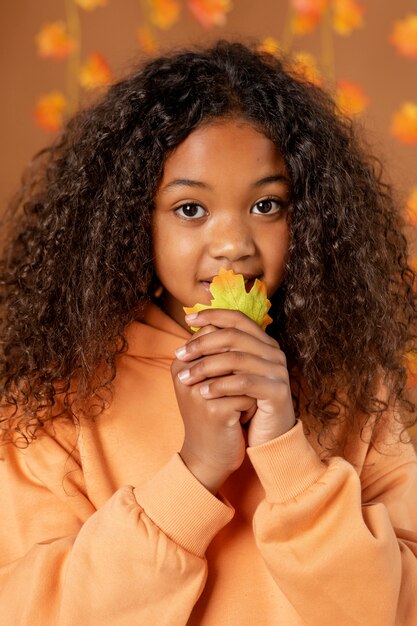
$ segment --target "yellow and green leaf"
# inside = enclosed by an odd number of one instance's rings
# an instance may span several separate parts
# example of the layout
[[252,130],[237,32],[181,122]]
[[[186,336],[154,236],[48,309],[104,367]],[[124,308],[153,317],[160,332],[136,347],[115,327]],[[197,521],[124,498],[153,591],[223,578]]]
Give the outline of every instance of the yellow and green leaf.
[[[236,274],[231,270],[226,270],[221,268],[218,276],[214,277],[210,285],[210,291],[213,297],[210,305],[197,303],[192,307],[183,307],[186,314],[189,314],[212,308],[216,309],[239,310],[259,325],[264,330],[272,322],[272,318],[268,314],[271,304],[267,297],[267,293],[266,284],[257,278],[249,292],[246,291],[244,279],[242,274]],[[200,329],[197,327],[190,327],[194,332]]]

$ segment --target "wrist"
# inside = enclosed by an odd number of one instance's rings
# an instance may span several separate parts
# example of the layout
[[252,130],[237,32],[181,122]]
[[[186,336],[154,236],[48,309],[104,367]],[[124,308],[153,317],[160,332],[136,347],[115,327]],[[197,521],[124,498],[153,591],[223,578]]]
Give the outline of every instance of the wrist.
[[279,429],[275,428],[273,430],[267,429],[263,430],[258,428],[252,432],[249,431],[248,440],[248,447],[253,447],[265,444],[287,433],[296,425],[296,420],[294,416],[285,424],[281,424]]
[[232,472],[224,472],[209,466],[200,460],[182,450],[179,453],[182,460],[188,469],[203,486],[214,495],[215,495],[231,473]]

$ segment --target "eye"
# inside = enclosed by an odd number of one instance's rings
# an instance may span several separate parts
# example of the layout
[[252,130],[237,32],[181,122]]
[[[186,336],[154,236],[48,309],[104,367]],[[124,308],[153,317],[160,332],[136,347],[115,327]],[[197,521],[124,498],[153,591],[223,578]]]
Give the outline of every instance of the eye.
[[283,209],[284,205],[284,201],[271,198],[268,198],[261,200],[254,204],[251,210],[254,214],[261,215],[269,215],[279,213]]
[[182,219],[190,220],[199,218],[204,217],[206,213],[204,209],[200,205],[189,203],[176,208],[174,212]]

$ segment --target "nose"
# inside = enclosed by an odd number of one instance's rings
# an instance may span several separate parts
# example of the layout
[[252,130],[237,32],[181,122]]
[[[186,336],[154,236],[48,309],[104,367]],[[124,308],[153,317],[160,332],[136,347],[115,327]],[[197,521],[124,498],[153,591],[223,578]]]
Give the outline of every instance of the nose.
[[232,262],[255,255],[256,249],[256,245],[253,233],[250,227],[241,215],[236,218],[225,217],[224,219],[219,219],[212,228],[210,234],[210,255],[218,260],[226,260]]

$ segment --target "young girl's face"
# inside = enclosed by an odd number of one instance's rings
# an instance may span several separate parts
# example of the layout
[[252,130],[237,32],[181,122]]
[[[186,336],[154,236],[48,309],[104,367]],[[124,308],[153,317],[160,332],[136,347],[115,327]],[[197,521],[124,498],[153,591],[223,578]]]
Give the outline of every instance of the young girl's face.
[[222,267],[244,275],[248,280],[248,289],[256,277],[266,282],[268,295],[272,296],[282,281],[289,244],[289,229],[287,221],[287,209],[289,194],[289,180],[283,160],[272,141],[244,120],[222,120],[199,127],[188,136],[171,154],[166,161],[161,182],[156,193],[152,227],[155,270],[164,289],[163,296],[164,308],[173,319],[186,328],[182,306],[192,306],[196,303],[210,304],[209,283]]

